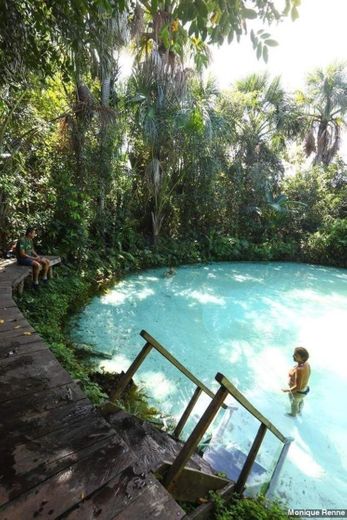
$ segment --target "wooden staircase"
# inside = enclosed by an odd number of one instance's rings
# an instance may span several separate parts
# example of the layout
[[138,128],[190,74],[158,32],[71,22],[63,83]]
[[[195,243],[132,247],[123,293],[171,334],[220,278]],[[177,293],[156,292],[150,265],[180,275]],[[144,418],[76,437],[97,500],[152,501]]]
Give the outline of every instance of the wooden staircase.
[[[127,445],[131,445],[136,457],[143,462],[145,472],[151,473],[159,482],[163,481],[165,475],[184,446],[184,442],[175,439],[167,433],[159,430],[151,424],[133,416],[120,409],[106,415],[108,421]],[[172,494],[174,500],[180,502],[189,502],[197,504],[201,501],[207,502],[209,491],[217,491],[224,497],[230,496],[234,487],[234,482],[216,475],[213,469],[200,455],[194,453],[183,469],[176,488]],[[195,510],[193,518],[199,518],[198,511],[205,514],[200,518],[206,518],[207,512],[211,513],[212,503],[204,503]],[[185,520],[190,520],[192,513],[184,516]]]
[[[173,461],[164,459],[165,463],[161,465],[157,473],[168,491],[178,500],[193,501],[206,496],[208,490],[218,490],[225,498],[230,497],[232,493],[242,494],[245,489],[247,480],[255,464],[256,458],[267,431],[275,436],[283,445],[271,478],[268,484],[268,489],[272,492],[275,486],[292,439],[286,437],[244,397],[232,383],[222,373],[217,373],[215,378],[220,386],[218,391],[214,394],[190,372],[156,340],[144,330],[139,334],[145,339],[146,343],[127,371],[122,377],[113,397],[115,401],[119,398],[146,357],[154,349],[162,355],[197,386],[173,433],[173,438],[177,441],[201,393],[205,392],[211,399],[210,403],[197,424]],[[194,455],[201,440],[221,408],[226,408],[224,401],[229,394],[260,423],[258,430],[248,453],[244,458],[242,467],[236,482],[206,473],[200,468],[196,471],[188,466]],[[212,504],[204,505],[201,518],[211,510]],[[198,509],[191,518],[200,518]]]

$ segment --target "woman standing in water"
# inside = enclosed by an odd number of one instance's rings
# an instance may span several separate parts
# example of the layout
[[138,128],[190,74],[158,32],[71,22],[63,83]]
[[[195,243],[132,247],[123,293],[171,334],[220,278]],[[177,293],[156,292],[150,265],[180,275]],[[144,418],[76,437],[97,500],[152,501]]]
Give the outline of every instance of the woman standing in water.
[[289,372],[289,388],[282,389],[283,392],[289,392],[289,397],[291,404],[291,411],[288,415],[295,417],[297,414],[301,414],[304,402],[304,399],[310,390],[308,384],[311,372],[310,366],[308,362],[309,354],[305,348],[301,347],[297,347],[294,351],[293,358],[297,363]]

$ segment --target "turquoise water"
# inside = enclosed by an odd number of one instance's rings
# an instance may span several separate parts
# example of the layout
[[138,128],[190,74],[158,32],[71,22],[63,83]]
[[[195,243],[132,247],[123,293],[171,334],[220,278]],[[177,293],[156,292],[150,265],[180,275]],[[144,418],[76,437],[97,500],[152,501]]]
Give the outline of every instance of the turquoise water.
[[[347,486],[346,482],[347,458],[345,397],[347,389],[346,365],[347,270],[288,263],[218,263],[178,268],[174,276],[165,278],[165,269],[149,270],[126,278],[101,297],[95,297],[74,321],[72,336],[75,341],[92,344],[113,356],[112,360],[101,362],[107,370],[126,370],[145,342],[138,334],[144,328],[212,390],[216,390],[215,373],[222,372],[281,432],[296,439],[290,449],[276,493],[292,507],[319,508],[346,508]],[[137,378],[165,413],[177,416],[183,411],[194,390],[193,385],[154,351],[145,361]],[[279,390],[286,385],[288,368],[292,365],[292,350],[300,344],[309,350],[312,369],[311,392],[307,398],[302,418],[293,419],[286,416],[288,396]],[[216,426],[214,432],[217,439],[225,445],[236,445],[245,451],[252,442],[259,424],[238,406],[229,419]],[[272,464],[280,447],[269,433],[257,460],[266,467]],[[198,418],[209,402],[208,398],[201,398],[194,410],[194,418]]]

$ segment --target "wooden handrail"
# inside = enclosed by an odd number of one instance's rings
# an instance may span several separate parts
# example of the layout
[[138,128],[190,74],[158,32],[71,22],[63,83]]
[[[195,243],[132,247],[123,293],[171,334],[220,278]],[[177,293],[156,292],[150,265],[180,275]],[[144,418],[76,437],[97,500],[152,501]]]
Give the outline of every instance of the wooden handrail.
[[[280,458],[283,459],[288,449],[291,439],[286,438],[274,425],[255,408],[223,374],[217,373],[215,379],[221,386],[215,395],[173,356],[154,338],[144,330],[139,333],[147,342],[122,378],[112,398],[117,399],[121,394],[150,351],[154,348],[196,385],[195,391],[174,431],[174,436],[178,437],[199,397],[203,391],[213,399],[195,427],[164,478],[164,484],[171,493],[175,489],[175,484],[188,460],[196,449],[198,444],[221,407],[227,408],[224,401],[228,394],[232,395],[243,407],[261,423],[235,486],[235,491],[242,493],[258,452],[267,430],[271,431],[285,446]],[[275,472],[277,477],[281,466],[277,464]]]
[[267,429],[277,437],[281,442],[286,443],[286,437],[267,419],[247,400],[227,378],[221,373],[217,373],[216,379],[222,386],[226,388],[231,395],[247,410],[263,424],[265,425]]
[[287,438],[266,418],[248,401],[226,377],[222,373],[217,373],[216,380],[220,383],[221,387],[226,389],[239,403],[261,423],[245,462],[235,485],[235,492],[242,493],[258,452],[267,430],[271,431],[284,445],[271,478],[269,488],[272,490],[278,477],[279,473],[290,444],[293,439]]
[[[199,388],[204,391],[207,395],[213,399],[215,394],[203,383],[197,378],[187,369],[173,356],[154,338],[143,329],[139,334],[149,343],[164,357],[169,361]],[[221,406],[225,409],[228,407],[224,404]]]
[[[219,410],[228,394],[232,395],[247,411],[260,421],[260,426],[242,468],[237,481],[234,487],[234,491],[238,493],[242,493],[264,438],[267,430],[271,431],[278,439],[284,443],[285,448],[281,453],[281,464],[288,449],[291,439],[287,438],[247,400],[227,378],[222,373],[217,373],[215,379],[220,383],[220,388],[201,418],[167,473],[164,478],[163,484],[170,492],[174,492],[176,483],[185,465],[197,447],[199,442]],[[275,472],[277,477],[281,466],[277,463]],[[190,401],[194,401],[195,393]],[[148,335],[146,338],[149,341]]]
[[[143,330],[139,333],[146,341],[146,343],[126,372],[120,378],[117,387],[111,397],[111,401],[113,402],[120,398],[125,389],[153,347],[155,349],[165,358],[186,376],[190,380],[197,386],[192,397],[182,415],[173,433],[174,438],[178,438],[186,423],[198,399],[203,391],[212,399],[215,397],[215,394],[190,372],[156,340],[149,334]],[[227,409],[227,407],[223,402],[222,407]]]

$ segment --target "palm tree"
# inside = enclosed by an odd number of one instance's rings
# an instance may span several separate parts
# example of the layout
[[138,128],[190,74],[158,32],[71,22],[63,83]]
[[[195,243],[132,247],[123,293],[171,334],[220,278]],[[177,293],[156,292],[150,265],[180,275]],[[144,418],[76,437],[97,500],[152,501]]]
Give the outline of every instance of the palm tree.
[[98,227],[101,235],[105,235],[105,212],[106,196],[111,175],[113,146],[112,138],[111,125],[115,118],[114,111],[110,110],[110,104],[111,96],[118,73],[118,65],[116,56],[116,52],[128,42],[128,28],[126,12],[115,10],[108,15],[103,8],[99,8],[100,13],[100,17],[104,22],[96,28],[95,46],[92,50],[94,64],[100,84],[100,104],[99,108],[100,124],[100,130],[98,138],[99,142],[99,168],[98,219],[99,223]]
[[177,35],[179,24],[173,17],[173,10],[177,7],[175,2],[162,1],[157,5],[146,5],[146,13],[138,4],[132,26],[132,34],[137,40],[138,44],[135,62],[135,67],[131,87],[133,98],[136,102],[135,116],[137,129],[142,136],[144,147],[144,156],[143,173],[151,199],[151,215],[154,244],[157,241],[165,216],[169,199],[177,183],[182,170],[178,164],[178,147],[179,133],[178,122],[181,118],[183,108],[187,95],[187,81],[191,73],[190,69],[184,67],[183,60],[183,48],[174,47],[174,42]]
[[180,138],[179,122],[182,117],[183,105],[186,98],[186,82],[190,72],[183,68],[178,60],[168,66],[167,55],[163,57],[155,47],[144,61],[137,65],[131,84],[135,106],[135,118],[136,132],[140,135],[144,145],[143,156],[143,173],[152,203],[151,214],[154,244],[157,242],[166,212],[168,202],[180,176],[181,170],[178,163],[178,142]]
[[306,93],[298,92],[298,102],[306,106],[309,129],[306,135],[305,142],[305,151],[307,156],[314,152],[315,154],[313,163],[329,165],[339,151],[341,134],[341,130],[346,123],[345,118],[347,111],[347,79],[345,66],[342,64],[329,65],[326,70],[318,69],[311,73],[307,79],[307,89]]
[[271,81],[270,77],[266,74],[253,74],[238,82],[231,94],[229,113],[234,129],[234,158],[235,162],[243,172],[248,198],[252,193],[255,197],[264,201],[265,193],[269,189],[274,192],[284,171],[280,156],[286,145],[286,138],[293,139],[301,129],[301,123],[294,109],[293,104],[282,88],[278,76]]

